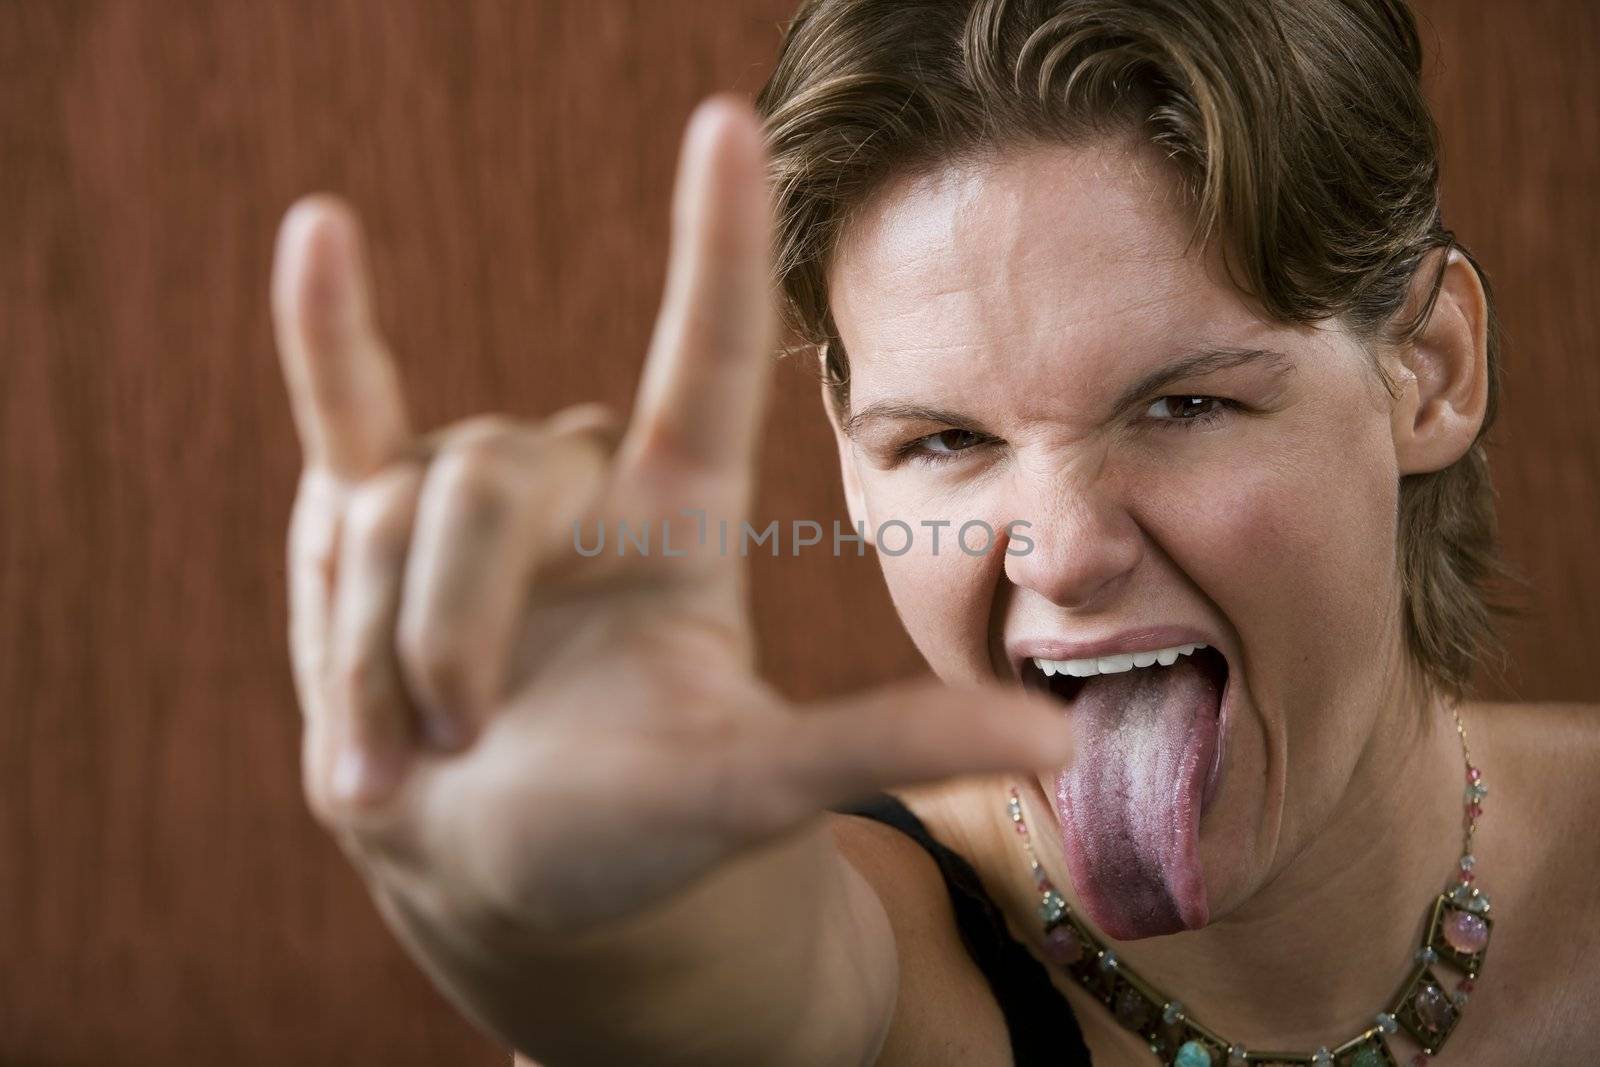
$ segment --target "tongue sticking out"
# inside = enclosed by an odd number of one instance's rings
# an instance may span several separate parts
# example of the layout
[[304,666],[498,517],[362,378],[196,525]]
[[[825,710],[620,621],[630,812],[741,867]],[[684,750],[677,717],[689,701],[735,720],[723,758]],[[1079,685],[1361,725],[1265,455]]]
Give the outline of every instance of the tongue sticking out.
[[1198,828],[1204,787],[1216,750],[1221,693],[1216,682],[1187,655],[1168,667],[1155,666],[1088,678],[1070,707],[1079,738],[1074,766],[1057,777],[1056,792],[1064,850],[1076,889],[1088,916],[1112,938],[1131,939],[1199,928],[1209,920],[1208,904],[1198,854]]

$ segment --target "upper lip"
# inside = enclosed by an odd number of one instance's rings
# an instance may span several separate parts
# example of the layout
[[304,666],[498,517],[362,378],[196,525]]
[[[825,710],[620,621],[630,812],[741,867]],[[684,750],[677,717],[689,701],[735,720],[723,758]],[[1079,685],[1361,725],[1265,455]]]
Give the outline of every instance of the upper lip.
[[1016,637],[1006,643],[1007,654],[1017,677],[1022,677],[1023,667],[1029,659],[1068,660],[1107,656],[1115,654],[1155,650],[1188,644],[1204,644],[1222,651],[1212,636],[1192,626],[1169,624],[1160,624],[1129,628],[1106,636],[1076,640],[1052,637]]

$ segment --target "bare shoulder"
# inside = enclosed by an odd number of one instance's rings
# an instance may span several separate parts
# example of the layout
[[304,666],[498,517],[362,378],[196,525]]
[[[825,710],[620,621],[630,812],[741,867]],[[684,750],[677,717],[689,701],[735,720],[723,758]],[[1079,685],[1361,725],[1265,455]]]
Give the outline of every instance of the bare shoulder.
[[1486,1012],[1506,1021],[1518,1036],[1506,1062],[1587,1062],[1587,1038],[1600,1005],[1600,897],[1592,888],[1600,878],[1600,845],[1593,831],[1595,813],[1600,810],[1600,705],[1577,703],[1502,703],[1463,706],[1470,747],[1490,789],[1476,847],[1494,898],[1495,934],[1493,954],[1480,985]]
[[1516,800],[1523,816],[1565,828],[1576,823],[1590,825],[1600,797],[1600,704],[1567,702],[1563,703],[1483,703],[1463,707],[1472,746],[1481,752],[1485,774],[1500,778],[1504,788],[1497,791]]
[[1013,1062],[1004,1018],[986,980],[964,947],[944,881],[932,857],[917,843],[898,830],[871,819],[829,813],[829,825],[842,854],[879,894],[893,930],[899,967],[899,986],[890,1031],[877,1063],[882,1067],[905,1065],[961,1065],[1006,1067]]
[[[1486,845],[1504,851],[1548,895],[1552,886],[1591,886],[1600,876],[1600,850],[1593,832],[1595,813],[1600,810],[1600,705],[1583,703],[1499,703],[1470,705],[1462,708],[1472,751],[1490,789],[1481,836]],[[1600,898],[1584,890],[1600,922]]]
[[1502,737],[1516,734],[1535,741],[1582,741],[1600,752],[1600,703],[1570,702],[1476,702],[1463,705],[1462,709],[1473,729]]

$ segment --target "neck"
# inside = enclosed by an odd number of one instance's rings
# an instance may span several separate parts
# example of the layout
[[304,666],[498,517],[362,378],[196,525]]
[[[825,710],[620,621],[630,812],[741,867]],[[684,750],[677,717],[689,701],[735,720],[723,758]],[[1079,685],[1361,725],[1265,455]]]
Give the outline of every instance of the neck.
[[[1385,704],[1399,713],[1381,715],[1324,827],[1306,832],[1307,843],[1247,900],[1196,931],[1130,942],[1106,941],[1129,966],[1165,995],[1182,1001],[1191,1016],[1225,1038],[1254,1048],[1307,1049],[1336,1044],[1369,1025],[1376,1011],[1385,1010],[1413,963],[1428,908],[1453,872],[1462,842],[1463,757],[1447,704],[1423,696],[1411,686],[1412,697]],[[1071,899],[1070,883],[1058,850],[1043,862]],[[1033,900],[1024,860],[1015,854],[1009,867],[1022,877],[1015,883],[1025,899]],[[1049,811],[1049,801],[1033,782],[1032,810]],[[1036,919],[1026,929],[1041,937]]]

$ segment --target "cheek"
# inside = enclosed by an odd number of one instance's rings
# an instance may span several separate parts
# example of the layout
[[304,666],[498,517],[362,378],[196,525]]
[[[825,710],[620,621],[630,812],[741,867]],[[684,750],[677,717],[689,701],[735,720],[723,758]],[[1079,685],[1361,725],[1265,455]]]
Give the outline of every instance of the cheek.
[[1212,467],[1187,477],[1181,506],[1167,507],[1150,519],[1176,562],[1238,630],[1245,659],[1244,668],[1254,696],[1282,709],[1340,702],[1342,690],[1369,685],[1381,652],[1386,620],[1398,594],[1394,558],[1396,483],[1376,440],[1321,441],[1310,435],[1296,438],[1306,445],[1263,449],[1255,460]]

